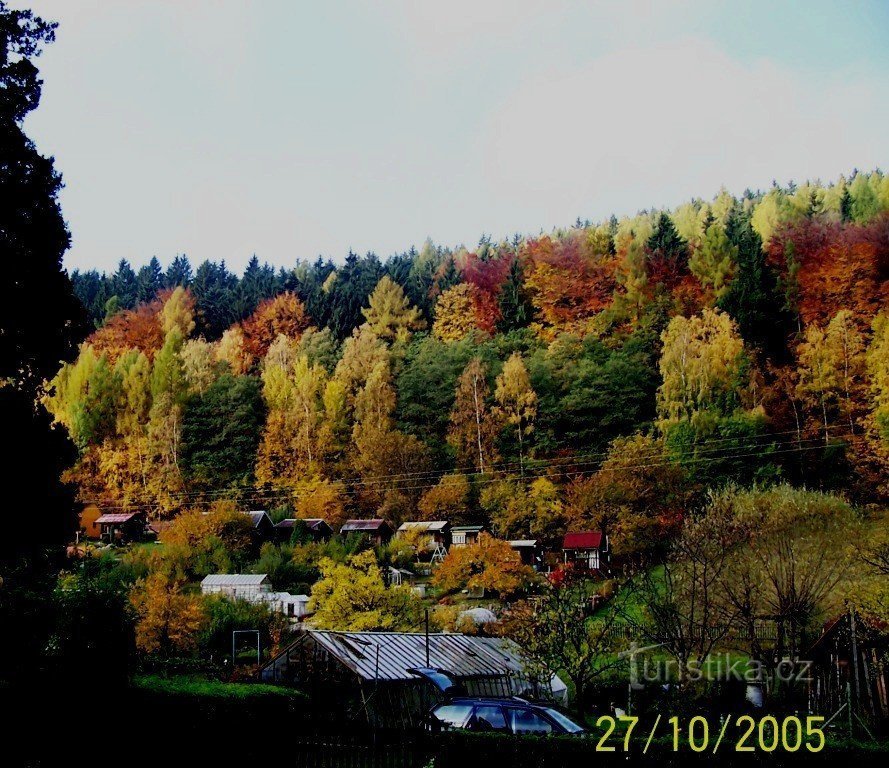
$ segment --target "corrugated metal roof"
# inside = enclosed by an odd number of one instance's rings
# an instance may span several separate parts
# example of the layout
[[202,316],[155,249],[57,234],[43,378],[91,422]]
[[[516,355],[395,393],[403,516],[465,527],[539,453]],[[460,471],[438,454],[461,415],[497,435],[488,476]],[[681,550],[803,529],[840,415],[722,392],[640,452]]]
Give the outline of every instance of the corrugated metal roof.
[[94,521],[98,524],[101,523],[124,523],[141,514],[140,512],[131,512],[127,513],[111,513],[103,514]]
[[514,548],[527,547],[536,547],[538,542],[535,540],[509,540],[509,545]]
[[[366,680],[415,680],[416,676],[410,673],[409,668],[427,667],[425,637],[422,633],[337,632],[316,630],[305,630],[310,637],[360,677]],[[443,670],[455,677],[522,675],[522,666],[517,650],[511,651],[507,641],[499,638],[483,638],[447,633],[429,634],[429,666]]]
[[379,519],[372,519],[368,520],[347,520],[342,526],[341,531],[375,531],[388,526],[385,520]]
[[444,531],[450,524],[446,521],[411,521],[402,523],[398,530],[401,531]]
[[455,526],[451,528],[451,532],[480,532],[485,530],[485,526],[479,525],[465,525],[461,526]]
[[202,586],[258,586],[268,579],[268,574],[213,574],[205,577],[201,582]]

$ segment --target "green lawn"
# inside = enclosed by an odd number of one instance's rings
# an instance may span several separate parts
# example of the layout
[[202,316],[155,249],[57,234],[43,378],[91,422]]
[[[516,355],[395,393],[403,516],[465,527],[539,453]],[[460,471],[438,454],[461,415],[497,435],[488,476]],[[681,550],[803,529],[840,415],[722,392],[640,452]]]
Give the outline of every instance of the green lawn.
[[259,683],[228,683],[212,679],[199,675],[178,675],[174,676],[150,675],[142,675],[134,677],[133,688],[159,693],[211,698],[243,699],[261,696],[295,699],[304,698],[304,694],[291,688]]

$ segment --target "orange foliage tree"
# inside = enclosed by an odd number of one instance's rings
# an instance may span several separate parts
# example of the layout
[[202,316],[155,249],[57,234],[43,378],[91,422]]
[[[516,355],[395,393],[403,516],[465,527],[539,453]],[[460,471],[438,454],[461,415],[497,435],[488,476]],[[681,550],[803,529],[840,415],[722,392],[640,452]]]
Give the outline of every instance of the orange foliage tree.
[[482,533],[477,544],[461,547],[452,547],[448,555],[435,572],[433,579],[435,586],[447,593],[462,589],[482,590],[506,597],[513,595],[535,582],[537,576],[531,568],[522,564],[519,554],[507,542]]
[[255,360],[263,359],[271,345],[280,334],[297,341],[304,331],[311,325],[311,321],[301,300],[293,292],[285,292],[262,302],[251,316],[242,323],[245,350]]
[[526,283],[540,322],[540,331],[544,337],[550,338],[561,332],[583,332],[587,326],[587,321],[610,304],[616,286],[614,257],[609,254],[601,254],[587,246],[578,232],[561,239],[546,236],[526,242],[524,255],[528,264]]

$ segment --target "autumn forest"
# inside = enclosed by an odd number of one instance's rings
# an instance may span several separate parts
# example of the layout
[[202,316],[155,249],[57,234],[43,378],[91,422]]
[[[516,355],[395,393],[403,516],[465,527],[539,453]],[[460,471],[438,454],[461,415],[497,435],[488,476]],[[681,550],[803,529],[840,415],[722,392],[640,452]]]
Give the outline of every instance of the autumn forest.
[[429,242],[386,259],[350,253],[340,264],[321,258],[276,270],[254,258],[240,278],[220,263],[191,264],[179,255],[165,270],[156,258],[136,270],[124,260],[114,274],[74,271],[71,282],[96,328],[47,386],[44,402],[78,447],[77,463],[67,472],[82,500],[109,509],[141,509],[157,520],[226,500],[302,518],[382,517],[395,524],[414,518],[486,523],[501,537],[553,540],[570,528],[606,528],[617,552],[632,553],[656,547],[714,490],[732,484],[744,487],[786,484],[842,493],[858,505],[886,501],[889,454],[889,178],[877,170],[826,184],[814,182],[733,196],[726,191],[667,210],[497,241],[486,236],[473,248],[446,249]]

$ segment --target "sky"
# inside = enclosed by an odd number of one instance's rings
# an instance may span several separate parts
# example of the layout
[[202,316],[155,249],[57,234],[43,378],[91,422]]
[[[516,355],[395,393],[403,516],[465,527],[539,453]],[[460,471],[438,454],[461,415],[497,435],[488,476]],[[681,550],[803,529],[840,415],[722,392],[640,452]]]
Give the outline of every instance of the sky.
[[437,244],[473,246],[484,233],[499,238],[659,207],[673,207],[693,197],[711,197],[723,186],[735,193],[793,180],[834,179],[844,172],[889,166],[889,2],[691,1],[450,0],[446,3],[411,0],[23,0],[12,7],[28,7],[60,24],[56,40],[38,61],[45,83],[42,103],[24,125],[43,153],[53,155],[66,183],[60,199],[74,242],[65,260],[68,268],[112,270],[123,257],[138,267],[156,255],[164,265],[183,252],[193,261],[222,260],[239,272],[253,254],[279,267],[321,255],[341,262],[349,250],[386,257],[432,238]]

